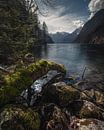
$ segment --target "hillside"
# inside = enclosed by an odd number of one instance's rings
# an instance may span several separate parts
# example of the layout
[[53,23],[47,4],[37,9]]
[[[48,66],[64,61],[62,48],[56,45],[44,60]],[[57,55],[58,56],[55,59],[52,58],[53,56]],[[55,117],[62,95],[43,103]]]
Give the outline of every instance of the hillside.
[[104,44],[104,9],[102,9],[96,13],[84,26],[81,31],[77,38],[74,42],[81,43],[87,43],[100,44]]
[[[37,11],[33,12],[33,10],[31,6],[27,4],[25,0],[0,0],[0,63],[9,63],[14,62],[21,58],[23,58],[25,54],[31,52],[33,47],[38,44],[40,45],[42,44],[46,44],[48,42],[52,42],[52,39],[50,38],[46,29],[47,29],[47,24],[46,26],[44,21],[44,26],[42,25],[41,24],[42,28],[40,28],[39,21],[37,13]],[[34,5],[30,5],[32,6]],[[45,43],[44,42],[45,40]]]
[[65,38],[68,34],[69,36],[69,33],[63,32],[58,32],[54,33],[51,33],[50,35],[54,42],[57,43],[63,43],[64,41],[63,42],[64,36]]
[[55,43],[70,43],[74,40],[75,40],[78,34],[80,33],[81,27],[76,29],[71,33],[63,32],[59,32],[52,34],[50,34],[50,35]]

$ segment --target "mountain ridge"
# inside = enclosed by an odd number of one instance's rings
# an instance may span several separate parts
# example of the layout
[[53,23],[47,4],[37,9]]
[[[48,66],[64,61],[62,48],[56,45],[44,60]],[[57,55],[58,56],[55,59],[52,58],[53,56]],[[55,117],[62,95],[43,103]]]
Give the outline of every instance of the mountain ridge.
[[99,11],[86,23],[85,24],[82,29],[78,36],[74,42],[81,43],[89,43],[100,44],[104,44],[104,26],[103,28],[104,24],[104,9],[102,9]]
[[57,32],[53,34],[51,32],[50,37],[52,38],[55,43],[70,43],[74,41],[72,40],[75,40],[77,36],[80,32],[81,31],[81,27],[76,29],[71,33],[65,32]]

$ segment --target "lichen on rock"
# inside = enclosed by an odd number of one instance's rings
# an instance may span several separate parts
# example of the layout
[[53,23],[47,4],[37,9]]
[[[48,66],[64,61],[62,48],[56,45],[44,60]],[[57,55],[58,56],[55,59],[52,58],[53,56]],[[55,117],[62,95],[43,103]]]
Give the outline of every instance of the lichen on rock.
[[52,102],[62,106],[66,106],[69,102],[71,102],[75,100],[78,100],[80,97],[80,92],[76,89],[71,86],[66,85],[66,84],[61,82],[61,83],[54,84],[51,86],[49,86],[43,90],[43,95],[42,102],[45,102],[43,101],[48,102]]

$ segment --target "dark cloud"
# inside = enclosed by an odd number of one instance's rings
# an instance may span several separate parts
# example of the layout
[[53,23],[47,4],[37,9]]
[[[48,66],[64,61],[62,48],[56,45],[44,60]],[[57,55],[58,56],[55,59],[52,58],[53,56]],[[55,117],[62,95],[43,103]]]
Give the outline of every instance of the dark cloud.
[[72,13],[70,14],[76,14],[80,16],[85,16],[83,15],[87,16],[86,15],[88,16],[89,14],[88,8],[89,0],[84,1],[86,0],[57,0],[56,5],[56,7],[60,5],[60,6],[64,6],[66,8],[65,12],[62,12],[64,13],[60,15],[65,15],[66,13],[68,14]]
[[89,17],[89,12],[88,8],[89,0],[55,0],[57,1],[53,0],[55,1],[55,5],[52,9],[52,7],[49,8],[49,17],[45,17],[47,18],[41,16],[40,19],[44,21],[46,21],[47,24],[50,32],[63,31],[71,32],[75,29],[80,26],[82,26],[83,23],[86,22]]

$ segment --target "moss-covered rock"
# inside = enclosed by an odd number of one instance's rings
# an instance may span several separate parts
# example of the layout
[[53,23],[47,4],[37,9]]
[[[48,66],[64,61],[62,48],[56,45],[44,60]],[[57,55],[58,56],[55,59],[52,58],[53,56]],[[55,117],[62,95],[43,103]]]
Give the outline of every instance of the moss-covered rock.
[[50,70],[56,70],[60,72],[65,74],[66,72],[66,71],[63,65],[54,63],[54,62],[43,60],[41,60],[28,66],[27,69],[29,72],[33,74],[33,78],[36,79],[41,76],[45,74]]
[[79,99],[80,95],[80,94],[77,90],[70,86],[65,86],[61,87],[57,89],[59,94],[59,97],[62,101],[68,103],[66,102],[71,101]]
[[58,104],[59,105],[65,106],[66,105],[70,102],[71,102],[80,98],[80,92],[71,86],[68,86],[63,83],[57,83],[59,84],[55,84],[51,86],[44,89],[43,94],[42,100],[44,100],[46,102],[53,102]]
[[9,106],[7,107],[1,112],[0,117],[0,126],[1,130],[39,130],[40,125],[40,121],[38,113],[28,108],[29,109],[13,106]]
[[0,106],[4,105],[13,101],[15,101],[15,97],[19,96],[20,93],[25,89],[26,89],[31,86],[32,83],[38,78],[44,75],[50,70],[56,70],[64,74],[65,74],[65,69],[63,65],[59,65],[53,62],[46,61],[44,60],[40,60],[35,63],[31,64],[27,67],[26,68],[24,67],[19,68],[15,70],[16,71],[11,74],[6,75],[4,78],[5,83],[0,88]]

